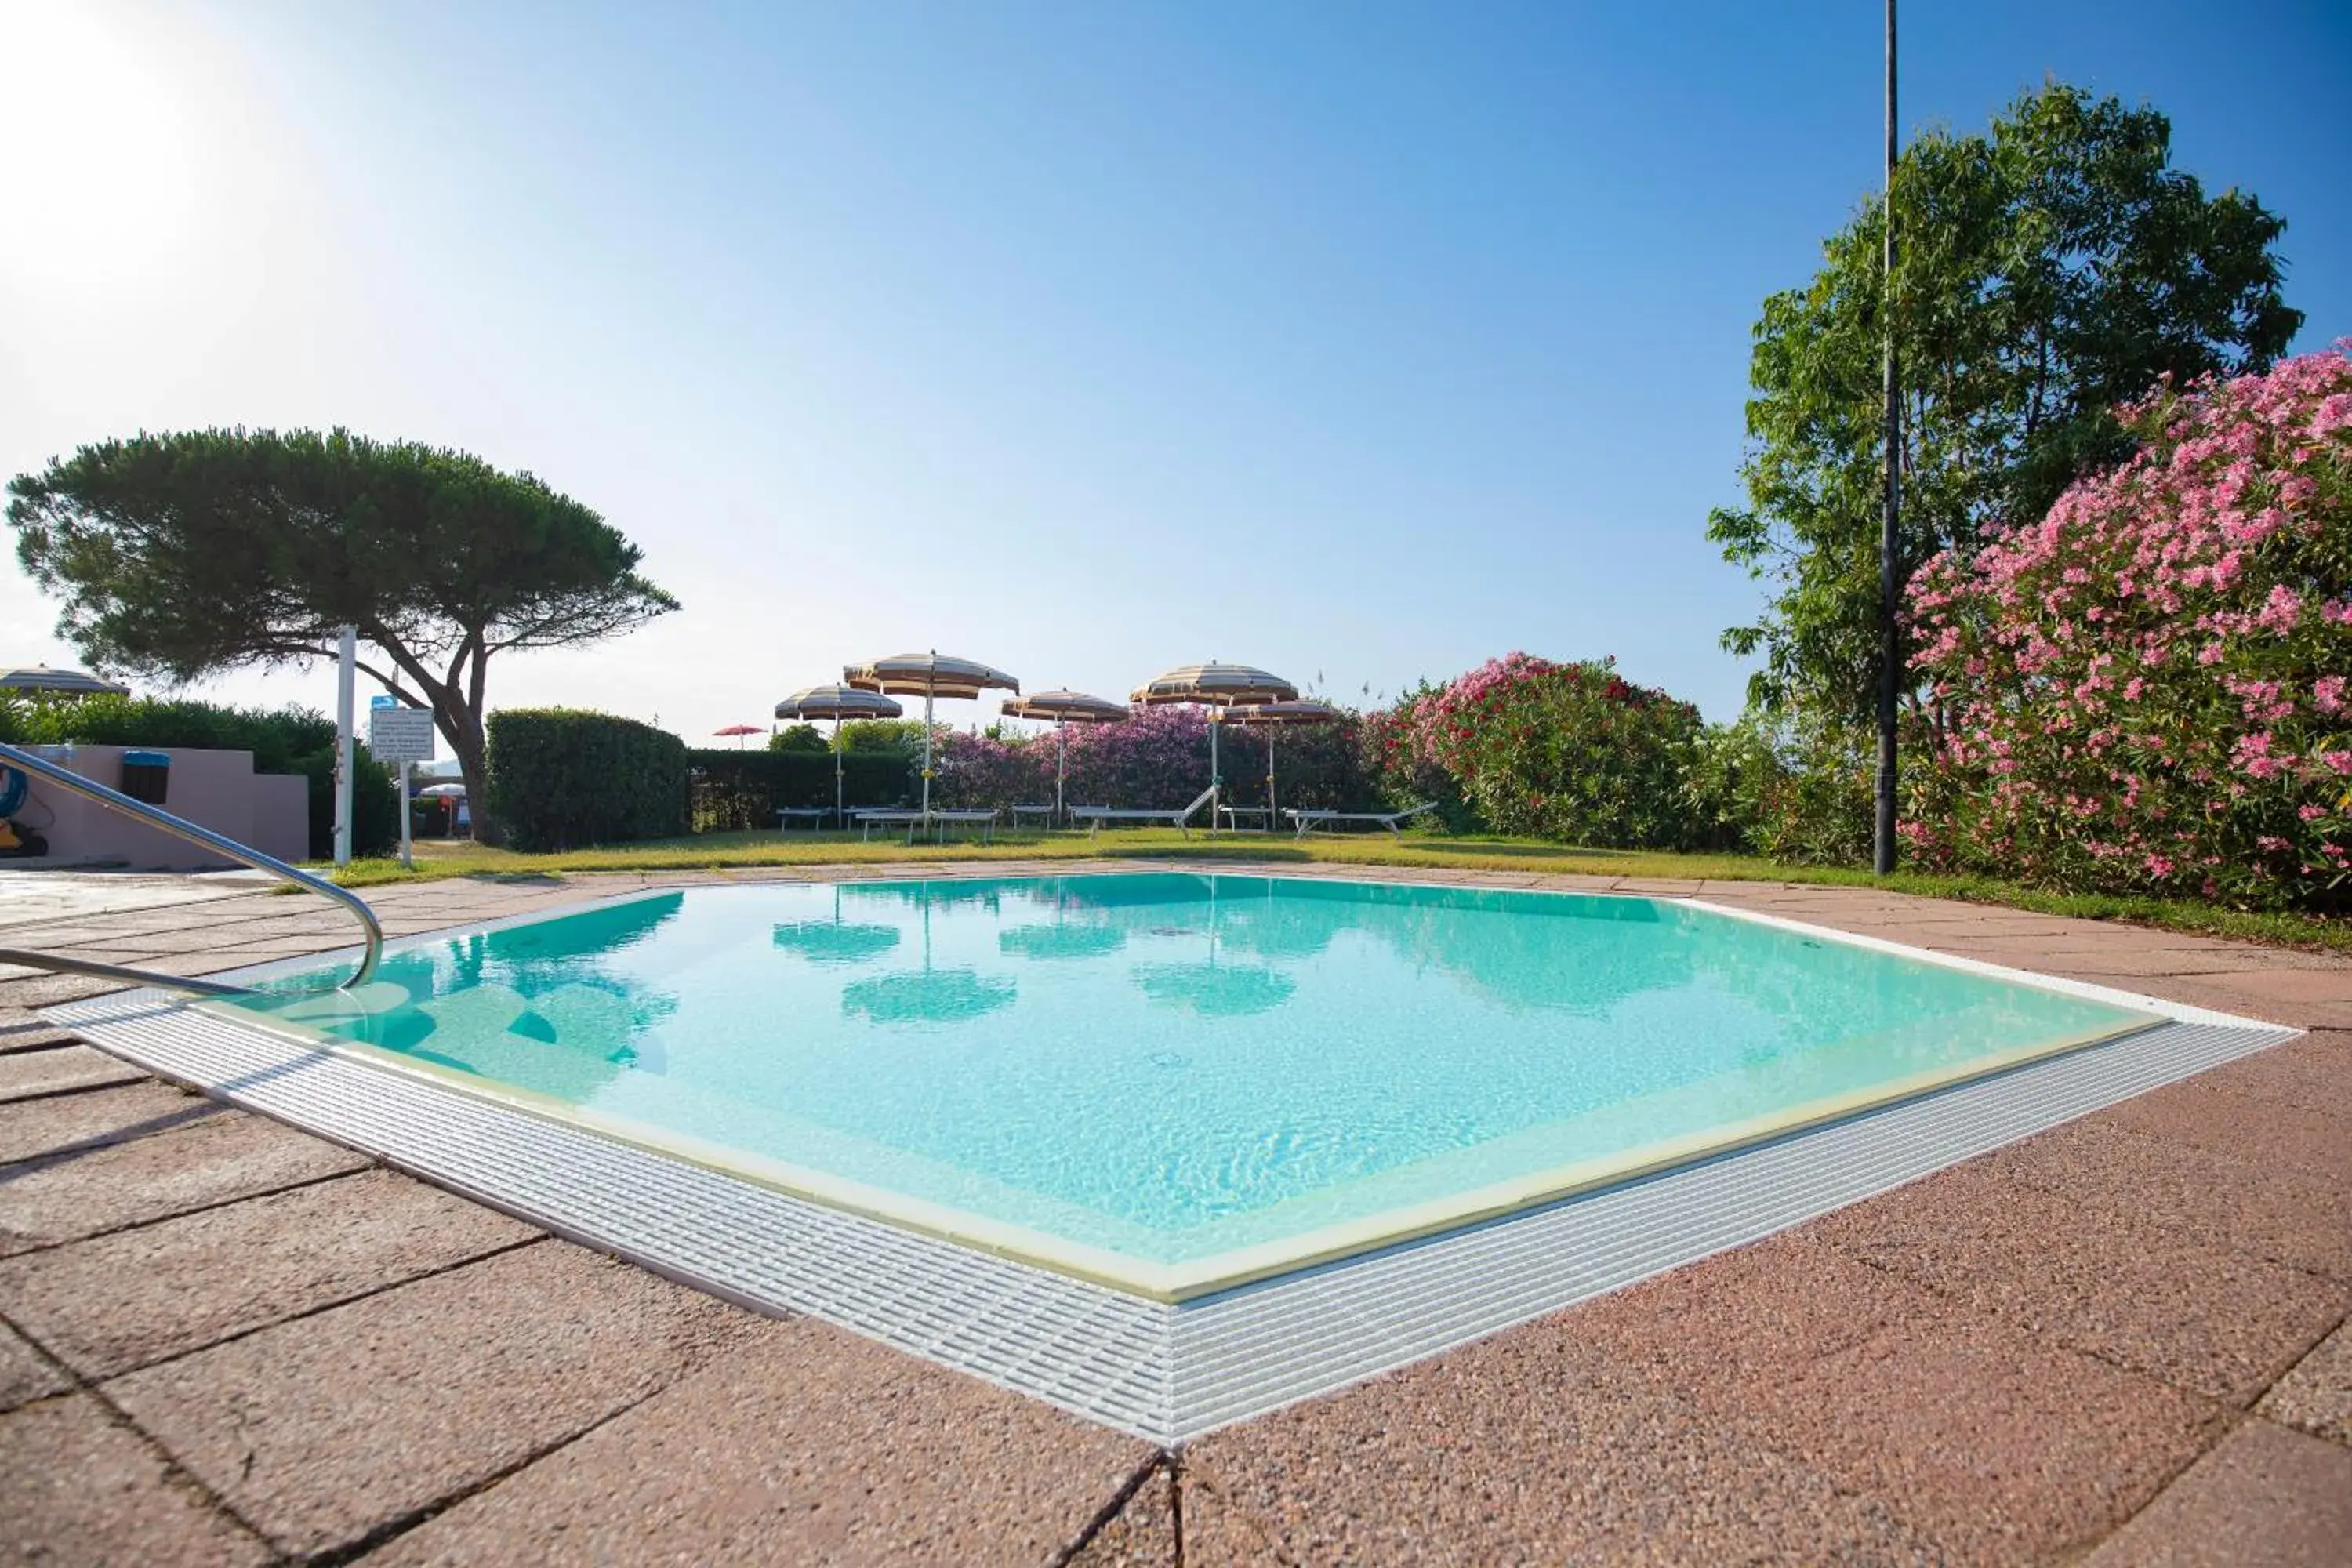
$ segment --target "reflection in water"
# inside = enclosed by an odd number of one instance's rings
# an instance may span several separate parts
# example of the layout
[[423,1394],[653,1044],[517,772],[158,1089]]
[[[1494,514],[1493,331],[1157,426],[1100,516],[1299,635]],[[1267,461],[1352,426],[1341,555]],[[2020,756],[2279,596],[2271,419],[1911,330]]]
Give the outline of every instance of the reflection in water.
[[774,947],[796,952],[812,963],[823,965],[851,965],[863,963],[898,946],[902,934],[896,926],[875,924],[843,924],[825,921],[803,921],[774,924],[771,940]]
[[1290,998],[1297,982],[1275,970],[1202,963],[1138,965],[1133,972],[1136,985],[1156,1003],[1183,1006],[1203,1016],[1236,1016],[1270,1011]]
[[[678,996],[630,975],[606,961],[643,944],[680,914],[682,891],[618,903],[553,921],[475,933],[385,958],[375,981],[355,992],[260,996],[239,1004],[350,1040],[390,1049],[572,1100],[587,1100],[625,1068],[666,1072],[667,1057],[651,1032],[678,1009]],[[297,989],[312,983],[298,976],[287,983]]]
[[839,884],[837,897],[845,901],[862,900],[941,910],[975,906],[995,911],[1009,889],[994,880],[967,879],[912,883]]
[[1016,982],[1003,976],[982,976],[969,969],[903,972],[852,982],[842,987],[841,1005],[844,1016],[861,1016],[881,1024],[954,1023],[976,1018],[1010,1005],[1017,994]]
[[1127,932],[1110,925],[1042,923],[1008,928],[998,933],[999,951],[1008,956],[1037,960],[1093,958],[1106,956],[1121,949],[1127,942]]
[[1686,923],[1659,921],[1655,906],[1633,900],[1582,899],[1569,895],[1524,895],[1508,905],[1484,892],[1465,890],[1462,903],[1413,906],[1397,900],[1363,923],[1416,965],[1429,965],[1465,979],[1491,999],[1513,1010],[1546,1009],[1593,1019],[1606,1018],[1632,996],[1688,986],[1703,965]]

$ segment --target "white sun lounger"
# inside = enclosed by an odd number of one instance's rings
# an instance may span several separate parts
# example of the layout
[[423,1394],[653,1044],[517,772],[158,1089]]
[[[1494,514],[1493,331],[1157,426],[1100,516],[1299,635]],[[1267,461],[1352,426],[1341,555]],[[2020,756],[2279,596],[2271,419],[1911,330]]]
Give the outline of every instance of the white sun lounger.
[[1436,809],[1438,802],[1422,803],[1407,810],[1393,812],[1344,812],[1329,808],[1286,808],[1284,814],[1293,820],[1297,836],[1302,837],[1315,827],[1331,828],[1342,824],[1365,823],[1377,825],[1400,837],[1402,824],[1423,813]]
[[908,826],[908,843],[912,844],[916,829],[925,822],[925,814],[918,809],[883,808],[855,809],[852,813],[862,828],[862,840],[870,841],[872,828],[877,825],[894,826],[903,824]]
[[1104,823],[1118,822],[1158,823],[1178,827],[1188,839],[1190,820],[1213,798],[1216,792],[1212,786],[1182,808],[1115,808],[1101,806],[1075,806],[1070,809],[1072,819],[1088,824],[1090,835],[1098,833]]

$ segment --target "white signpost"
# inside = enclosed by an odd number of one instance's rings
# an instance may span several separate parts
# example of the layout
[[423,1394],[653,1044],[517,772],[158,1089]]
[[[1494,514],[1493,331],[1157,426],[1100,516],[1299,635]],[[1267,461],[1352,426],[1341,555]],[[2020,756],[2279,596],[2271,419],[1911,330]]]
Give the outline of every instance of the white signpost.
[[427,709],[393,706],[372,706],[369,714],[368,749],[377,761],[396,763],[400,826],[400,860],[404,868],[413,868],[409,787],[409,765],[436,759],[436,728],[433,714]]

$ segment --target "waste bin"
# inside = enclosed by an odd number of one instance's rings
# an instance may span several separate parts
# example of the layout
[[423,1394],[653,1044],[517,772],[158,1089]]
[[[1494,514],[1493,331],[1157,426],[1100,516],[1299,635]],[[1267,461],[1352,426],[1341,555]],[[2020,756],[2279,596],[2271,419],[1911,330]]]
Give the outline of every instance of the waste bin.
[[168,753],[155,751],[133,750],[123,752],[121,767],[121,791],[131,798],[146,804],[163,805],[167,800],[170,759]]

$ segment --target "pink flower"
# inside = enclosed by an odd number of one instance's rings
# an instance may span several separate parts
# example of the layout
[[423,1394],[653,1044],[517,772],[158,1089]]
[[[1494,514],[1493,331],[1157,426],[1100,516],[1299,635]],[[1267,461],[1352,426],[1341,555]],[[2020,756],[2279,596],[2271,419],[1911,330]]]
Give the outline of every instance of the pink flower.
[[2334,714],[2344,709],[2343,693],[2347,679],[2342,675],[2330,675],[2320,678],[2314,683],[2313,693],[2314,706],[2323,714]]
[[2160,855],[2151,854],[2146,858],[2145,868],[2150,874],[2158,879],[2164,879],[2172,876],[2176,868],[2173,861]]

